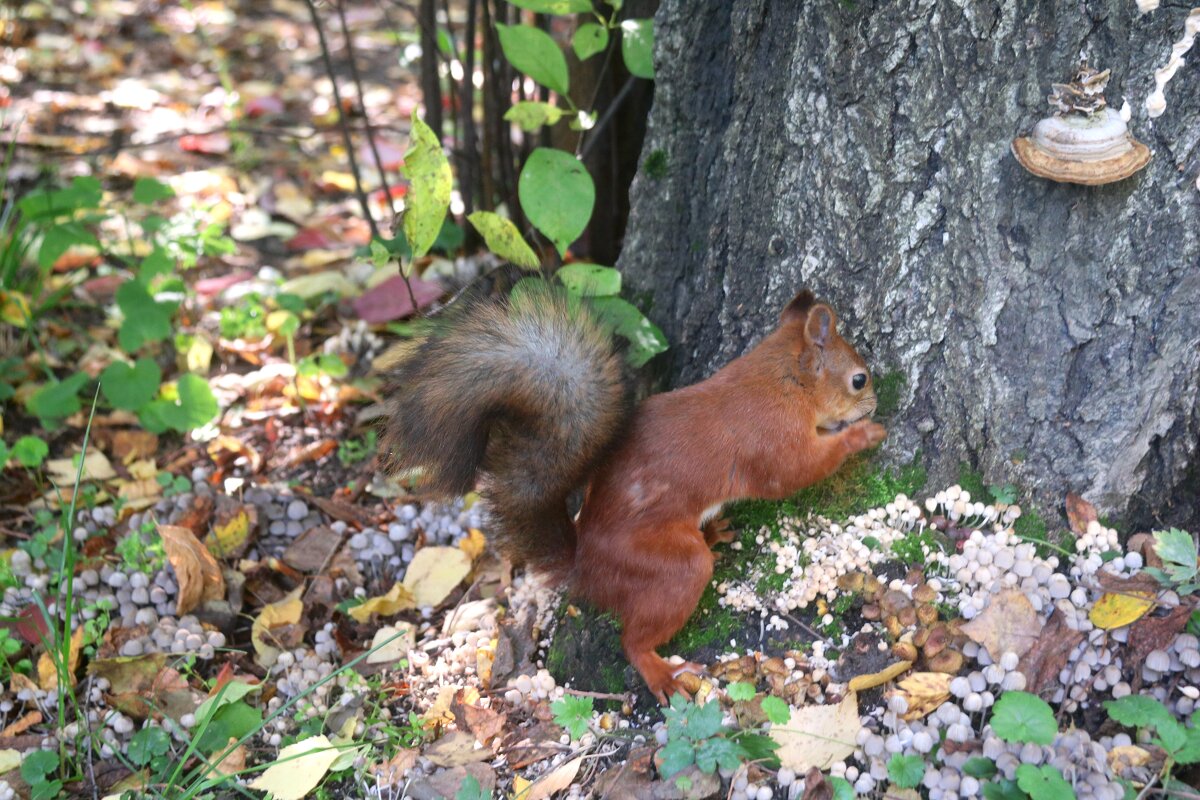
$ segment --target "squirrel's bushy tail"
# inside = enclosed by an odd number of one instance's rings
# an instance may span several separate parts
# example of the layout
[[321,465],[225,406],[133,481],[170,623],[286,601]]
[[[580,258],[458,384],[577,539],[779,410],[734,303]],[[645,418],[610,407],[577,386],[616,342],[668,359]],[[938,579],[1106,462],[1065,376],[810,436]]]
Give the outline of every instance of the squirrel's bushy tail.
[[621,364],[609,333],[580,304],[550,290],[534,289],[505,300],[475,301],[438,318],[432,333],[387,374],[388,413],[381,445],[393,469],[424,468],[423,486],[434,493],[454,496],[479,488],[489,505],[495,541],[504,554],[533,566],[558,571],[568,568],[574,552],[575,531],[567,506],[569,495],[584,484],[616,438],[629,412]]

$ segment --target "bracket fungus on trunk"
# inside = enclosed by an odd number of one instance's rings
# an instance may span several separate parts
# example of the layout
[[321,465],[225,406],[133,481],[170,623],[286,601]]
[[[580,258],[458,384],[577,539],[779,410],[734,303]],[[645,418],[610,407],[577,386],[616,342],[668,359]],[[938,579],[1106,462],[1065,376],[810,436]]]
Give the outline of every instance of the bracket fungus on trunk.
[[1152,157],[1149,148],[1131,136],[1120,114],[1108,107],[1103,93],[1110,76],[1110,70],[1099,71],[1088,66],[1084,59],[1070,84],[1054,84],[1048,100],[1056,110],[1054,114],[1038,122],[1029,136],[1013,139],[1012,150],[1018,162],[1032,174],[1054,181],[1088,185],[1101,185],[1125,179],[1143,168]]

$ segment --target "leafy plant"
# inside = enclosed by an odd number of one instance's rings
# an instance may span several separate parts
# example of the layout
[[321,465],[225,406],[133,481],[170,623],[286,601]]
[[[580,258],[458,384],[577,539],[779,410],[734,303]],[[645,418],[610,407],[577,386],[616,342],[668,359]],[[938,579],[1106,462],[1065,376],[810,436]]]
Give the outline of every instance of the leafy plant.
[[1187,728],[1157,699],[1143,695],[1129,695],[1116,700],[1106,701],[1104,705],[1111,719],[1125,726],[1153,731],[1154,735],[1151,741],[1167,753],[1168,760],[1164,771],[1168,776],[1173,765],[1200,763],[1200,727]]
[[1029,692],[1011,691],[1003,693],[994,706],[991,722],[992,728],[998,737],[1005,741],[1048,745],[1053,742],[1058,729],[1052,709],[1044,700]]
[[717,768],[736,769],[745,760],[760,760],[777,763],[773,752],[779,747],[770,737],[756,731],[735,731],[723,725],[723,713],[718,703],[710,702],[702,706],[694,704],[677,694],[671,698],[670,706],[663,711],[667,722],[668,743],[661,750],[660,774],[667,779],[693,764],[703,773],[712,774]]
[[578,739],[587,731],[593,710],[593,698],[565,695],[561,699],[554,701],[551,706],[555,722],[565,728],[573,739]]
[[373,430],[368,430],[361,439],[347,439],[338,444],[337,457],[340,463],[347,467],[362,462],[374,453],[377,445],[377,433]]
[[890,758],[887,765],[888,776],[892,783],[898,787],[907,789],[914,788],[920,784],[925,772],[924,760],[920,756],[914,755],[904,756],[897,753]]
[[1173,528],[1166,531],[1158,531],[1153,534],[1155,553],[1163,560],[1163,568],[1146,567],[1146,571],[1166,586],[1173,586],[1180,594],[1190,594],[1200,590],[1200,581],[1197,581],[1198,569],[1198,556],[1196,543],[1189,533]]
[[1075,800],[1076,795],[1070,783],[1065,780],[1058,768],[1051,765],[1036,766],[1032,764],[1021,764],[1016,770],[1017,786],[1035,800]]
[[59,755],[52,750],[39,750],[30,753],[23,758],[20,768],[21,776],[30,787],[32,800],[49,800],[58,796],[63,788],[63,782],[53,777],[57,772],[60,764]]
[[17,440],[11,451],[11,455],[16,459],[18,463],[27,468],[34,469],[40,467],[49,453],[49,449],[47,443],[39,437],[26,435]]

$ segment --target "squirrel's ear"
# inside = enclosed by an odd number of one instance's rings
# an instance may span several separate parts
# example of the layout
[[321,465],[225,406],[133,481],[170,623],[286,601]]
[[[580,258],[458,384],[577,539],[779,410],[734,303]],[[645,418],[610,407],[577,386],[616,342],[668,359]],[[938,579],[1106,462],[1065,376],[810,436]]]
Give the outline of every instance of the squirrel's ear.
[[836,315],[830,307],[824,304],[818,304],[811,309],[805,324],[805,337],[809,344],[823,348],[828,344],[836,329]]
[[781,325],[791,322],[799,322],[803,320],[815,303],[815,295],[808,289],[802,289],[788,304],[781,313],[780,318]]

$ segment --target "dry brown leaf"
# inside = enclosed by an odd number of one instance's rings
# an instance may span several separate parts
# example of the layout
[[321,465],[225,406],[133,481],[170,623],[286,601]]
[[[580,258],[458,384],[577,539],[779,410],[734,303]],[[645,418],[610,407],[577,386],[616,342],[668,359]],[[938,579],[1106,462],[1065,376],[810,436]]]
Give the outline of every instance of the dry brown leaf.
[[804,780],[804,791],[800,800],[832,800],[833,794],[832,786],[820,769],[813,767],[807,773]]
[[[233,749],[219,762],[214,767],[215,772],[227,776],[236,774],[244,771],[246,767],[247,751],[245,745],[239,745]],[[230,738],[225,747],[218,752],[223,752],[231,745],[236,743],[238,739]]]
[[415,764],[420,754],[419,748],[400,748],[390,760],[372,765],[367,770],[386,786],[398,786],[403,784],[404,779]]
[[1033,647],[1020,657],[1019,669],[1026,677],[1026,690],[1035,694],[1041,694],[1057,681],[1060,670],[1066,665],[1070,652],[1084,638],[1084,634],[1069,627],[1064,614],[1057,607],[1047,621]]
[[502,733],[506,723],[506,717],[495,710],[478,705],[478,691],[465,689],[458,692],[450,705],[450,709],[460,730],[468,730],[475,735],[476,739],[486,746],[494,739]]
[[0,731],[0,737],[11,737],[16,736],[24,732],[33,726],[42,722],[43,718],[42,714],[38,711],[31,711],[18,719]]
[[215,559],[202,542],[195,537],[190,529],[181,526],[160,524],[158,528],[168,560],[175,571],[178,583],[177,614],[184,615],[205,601],[223,599],[225,594],[225,582],[220,568]]
[[780,746],[777,754],[782,764],[797,773],[805,773],[812,767],[826,769],[833,763],[851,755],[856,748],[855,739],[861,726],[856,693],[848,691],[844,699],[836,705],[811,705],[792,710],[791,718],[786,726],[773,726],[769,734]]
[[882,670],[875,673],[856,676],[849,681],[848,688],[855,692],[862,692],[888,682],[910,669],[914,663],[910,661],[899,661]]
[[272,629],[297,625],[300,621],[303,611],[303,603],[301,599],[303,587],[298,587],[281,600],[264,606],[252,624],[251,637],[256,653],[256,662],[264,667],[270,667],[274,665],[281,651],[275,644],[279,642],[272,634]]
[[309,529],[298,536],[282,555],[283,562],[302,572],[319,572],[332,561],[334,554],[342,544],[342,535],[327,526],[320,525]]
[[477,761],[489,760],[495,756],[491,748],[484,747],[476,748],[476,737],[472,734],[465,731],[452,731],[424,749],[423,755],[435,764],[446,767],[460,766]]
[[211,530],[204,538],[204,542],[210,553],[222,558],[237,558],[244,554],[250,542],[251,535],[257,522],[257,511],[254,506],[246,505],[233,509],[223,509],[213,522]]
[[953,676],[945,673],[931,672],[917,672],[910,675],[898,683],[897,688],[887,694],[888,698],[894,695],[903,696],[907,702],[908,710],[902,717],[906,722],[922,718],[935,710],[950,697],[949,687]]
[[986,648],[994,661],[998,661],[1003,654],[1010,651],[1020,656],[1029,651],[1041,632],[1044,622],[1023,592],[1017,589],[1007,589],[992,596],[988,605],[980,615],[960,627],[961,631],[973,640]]
[[1070,528],[1077,535],[1086,534],[1089,523],[1099,520],[1096,508],[1090,503],[1077,494],[1067,493],[1065,505]]
[[[118,476],[107,457],[100,451],[91,449],[83,459],[83,466],[82,481],[106,481]],[[74,458],[52,459],[45,462],[44,467],[50,480],[58,485],[71,486],[75,484],[78,466]]]
[[111,447],[112,455],[120,461],[127,464],[138,459],[153,457],[157,453],[158,445],[158,436],[151,432],[140,430],[120,430],[113,433]]
[[[39,687],[45,691],[55,690],[58,686],[58,674],[56,661],[51,656],[49,652],[43,652],[39,658],[37,667]],[[83,640],[84,629],[81,625],[73,633],[70,640],[68,653],[67,674],[71,686],[75,686],[77,672]]]
[[530,785],[524,794],[514,785],[515,794],[522,800],[546,800],[558,792],[566,790],[575,779],[582,763],[582,756],[562,764]]
[[1155,617],[1144,617],[1137,621],[1130,630],[1128,644],[1129,652],[1125,663],[1141,664],[1151,651],[1166,648],[1185,627],[1193,611],[1193,604],[1181,604],[1163,616]]

